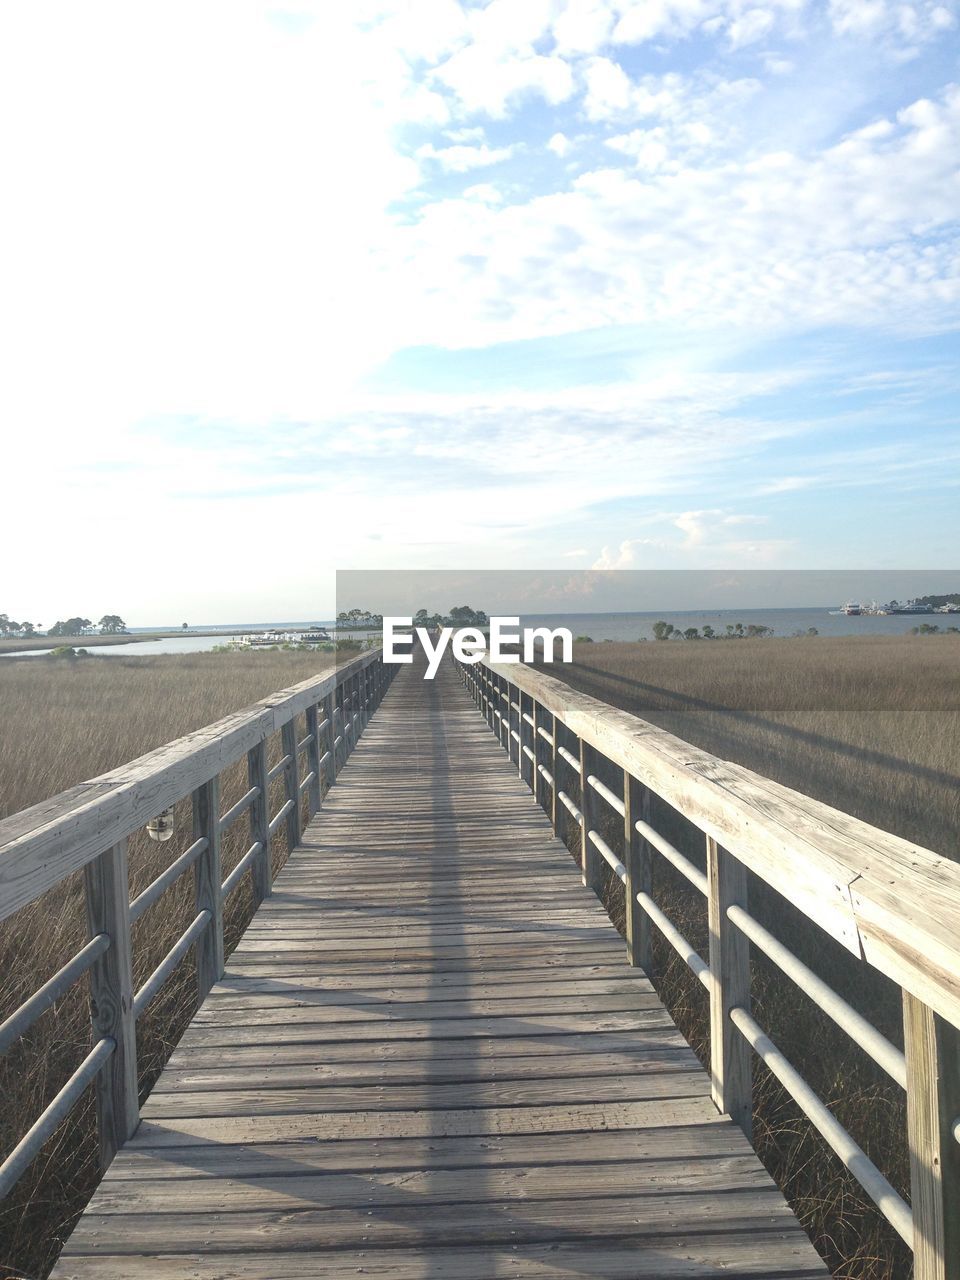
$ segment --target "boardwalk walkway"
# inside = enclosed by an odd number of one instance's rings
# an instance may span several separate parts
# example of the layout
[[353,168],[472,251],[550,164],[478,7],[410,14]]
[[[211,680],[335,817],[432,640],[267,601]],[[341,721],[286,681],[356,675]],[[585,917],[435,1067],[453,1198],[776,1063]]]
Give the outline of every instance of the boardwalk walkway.
[[143,1110],[141,1129],[116,1159],[66,1247],[54,1275],[60,1280],[299,1280],[362,1275],[420,1280],[571,1276],[620,1278],[819,1277],[823,1266],[744,1138],[710,1103],[708,1080],[643,976],[626,965],[622,942],[448,665],[433,684],[404,667],[317,816],[180,1044]]

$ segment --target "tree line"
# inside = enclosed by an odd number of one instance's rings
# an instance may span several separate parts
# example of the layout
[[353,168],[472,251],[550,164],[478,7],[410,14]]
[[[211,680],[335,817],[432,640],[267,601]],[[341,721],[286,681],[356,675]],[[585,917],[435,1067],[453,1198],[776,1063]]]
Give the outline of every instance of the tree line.
[[[425,608],[418,609],[413,616],[413,625],[424,627],[454,626],[458,627],[487,625],[489,621],[488,615],[483,610],[475,610],[470,605],[453,606],[447,614],[431,613]],[[363,629],[383,626],[383,615],[356,608],[348,611],[342,611],[337,614],[337,626]]]
[[[741,622],[726,624],[725,631],[719,632],[708,624],[701,628],[691,627],[682,630],[661,619],[652,626],[654,637],[658,641],[674,639],[695,640],[703,639],[708,640],[723,639],[760,638],[774,634],[774,628],[759,624],[749,624],[745,625]],[[816,628],[809,628],[807,635],[817,635]]]
[[[58,621],[47,629],[45,634],[51,636],[80,636],[88,633],[95,626],[103,635],[127,633],[127,625],[119,615],[105,615],[95,624],[90,619],[78,616]],[[12,637],[29,638],[43,633],[42,624],[27,621],[19,622],[10,618],[5,612],[0,617],[0,637],[7,638]]]

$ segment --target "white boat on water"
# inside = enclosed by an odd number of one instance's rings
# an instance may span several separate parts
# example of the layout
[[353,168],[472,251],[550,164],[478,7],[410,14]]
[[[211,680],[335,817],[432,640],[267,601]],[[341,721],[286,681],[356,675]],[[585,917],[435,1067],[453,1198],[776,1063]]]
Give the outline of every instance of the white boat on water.
[[862,607],[860,603],[851,601],[844,604],[842,608],[842,614],[849,616],[859,616],[862,612]]

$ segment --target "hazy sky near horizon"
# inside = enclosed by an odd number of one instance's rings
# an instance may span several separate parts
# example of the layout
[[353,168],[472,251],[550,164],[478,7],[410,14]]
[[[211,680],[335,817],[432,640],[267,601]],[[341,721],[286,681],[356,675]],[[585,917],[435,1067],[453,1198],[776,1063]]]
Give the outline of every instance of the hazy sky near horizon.
[[190,622],[323,616],[334,607],[334,569],[740,569],[949,567],[959,540],[960,46],[956,0],[358,0],[346,4],[10,0],[0,11],[0,156],[6,197],[0,210],[4,548],[0,610],[48,624],[58,616],[119,612],[133,625],[186,617]]

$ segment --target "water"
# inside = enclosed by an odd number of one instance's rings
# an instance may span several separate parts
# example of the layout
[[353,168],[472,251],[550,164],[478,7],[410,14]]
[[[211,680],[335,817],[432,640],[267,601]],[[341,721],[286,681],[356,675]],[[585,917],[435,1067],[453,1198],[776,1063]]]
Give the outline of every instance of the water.
[[728,624],[758,625],[772,627],[776,636],[787,637],[815,628],[821,636],[908,634],[912,628],[923,622],[933,623],[941,628],[960,625],[960,615],[870,615],[848,616],[825,607],[819,608],[776,609],[683,610],[630,613],[524,615],[521,620],[523,626],[569,627],[574,636],[586,635],[595,641],[636,641],[642,638],[653,639],[653,625],[661,619],[680,630],[708,625],[723,635]]
[[[908,634],[913,627],[925,622],[939,626],[942,631],[951,626],[960,626],[960,615],[869,615],[847,616],[826,606],[822,608],[652,611],[627,613],[539,614],[524,615],[520,621],[523,626],[569,627],[574,636],[587,635],[594,641],[634,641],[653,638],[653,626],[659,619],[671,623],[679,630],[709,625],[722,635],[728,624],[758,625],[772,627],[776,636],[787,637],[815,628],[823,636]],[[223,624],[205,629],[219,634],[178,636],[165,639],[89,648],[88,652],[100,656],[142,656],[207,652],[228,641],[228,633],[243,630],[243,624]],[[331,622],[301,623],[249,624],[249,630],[276,630],[300,633],[312,625],[333,627]],[[49,648],[5,654],[10,657],[41,656],[50,653]],[[84,647],[83,637],[63,640],[78,648]],[[131,634],[153,630],[158,628],[131,628]],[[377,634],[364,631],[355,634],[364,638]],[[354,634],[343,630],[342,636]]]

